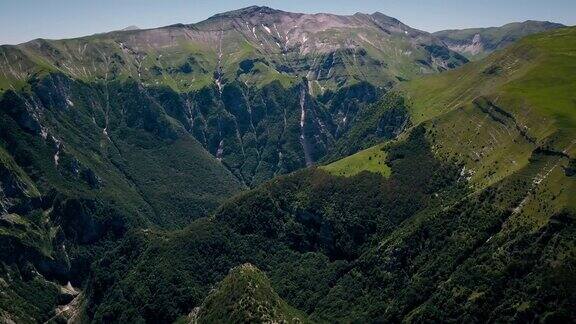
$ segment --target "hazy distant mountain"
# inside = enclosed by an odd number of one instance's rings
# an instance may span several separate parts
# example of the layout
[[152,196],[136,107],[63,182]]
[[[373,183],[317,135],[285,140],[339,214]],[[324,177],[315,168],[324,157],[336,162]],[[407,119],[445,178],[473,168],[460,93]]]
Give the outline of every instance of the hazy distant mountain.
[[471,59],[478,59],[486,56],[494,51],[505,47],[517,41],[522,37],[552,29],[560,28],[565,26],[561,24],[542,21],[524,21],[526,22],[512,23],[500,27],[480,28],[474,28],[458,30],[448,30],[432,33],[446,43],[450,49],[462,54]]

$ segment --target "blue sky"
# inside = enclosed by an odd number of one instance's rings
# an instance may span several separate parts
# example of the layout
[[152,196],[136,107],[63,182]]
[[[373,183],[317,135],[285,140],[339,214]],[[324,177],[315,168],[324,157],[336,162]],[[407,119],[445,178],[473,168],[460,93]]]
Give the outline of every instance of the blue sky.
[[510,22],[532,19],[553,21],[576,26],[576,0],[380,0],[278,0],[274,1],[242,0],[0,0],[0,44],[14,44],[40,37],[45,38],[69,38],[120,29],[130,25],[136,25],[142,28],[151,28],[177,23],[194,23],[217,13],[253,5],[263,5],[288,11],[309,13],[326,12],[341,14],[352,14],[356,12],[371,13],[377,11],[399,19],[412,27],[432,32],[444,29],[491,26],[497,26]]

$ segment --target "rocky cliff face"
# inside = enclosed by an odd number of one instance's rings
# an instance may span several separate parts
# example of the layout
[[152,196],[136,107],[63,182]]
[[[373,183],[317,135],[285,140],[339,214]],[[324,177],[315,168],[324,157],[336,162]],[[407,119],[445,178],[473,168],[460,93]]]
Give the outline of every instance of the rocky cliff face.
[[[275,82],[260,89],[250,88],[240,83],[230,83],[224,86],[220,96],[216,88],[206,89],[184,99],[180,96],[178,105],[172,104],[173,109],[180,109],[184,126],[202,145],[228,168],[244,183],[249,186],[254,186],[276,175],[284,174],[308,166],[315,164],[329,156],[342,156],[348,153],[340,150],[341,144],[361,128],[375,139],[391,139],[400,133],[407,124],[396,120],[407,121],[408,117],[403,102],[394,102],[389,104],[381,97],[386,95],[386,90],[378,88],[366,82],[343,88],[334,93],[330,92],[321,97],[314,97],[310,94],[312,82],[304,81],[288,89]],[[349,146],[351,150],[362,148],[372,142],[358,138],[355,145]],[[370,122],[362,117],[376,111],[381,111],[382,117]]]

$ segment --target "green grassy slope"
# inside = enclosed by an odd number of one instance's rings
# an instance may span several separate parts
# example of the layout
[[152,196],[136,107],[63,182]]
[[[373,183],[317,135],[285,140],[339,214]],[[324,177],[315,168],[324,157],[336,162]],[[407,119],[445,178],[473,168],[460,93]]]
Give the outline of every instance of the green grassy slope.
[[390,170],[386,163],[386,155],[382,145],[378,145],[371,148],[355,153],[355,154],[332,163],[321,167],[320,168],[334,175],[347,177],[356,175],[364,171],[381,174],[382,176],[386,177],[390,175]]
[[[574,85],[573,74],[574,68],[573,50],[576,40],[576,28],[564,28],[558,30],[526,37],[510,48],[494,54],[481,62],[475,62],[457,70],[430,77],[421,78],[405,85],[407,93],[413,100],[413,116],[416,121],[426,120],[439,114],[468,104],[476,98],[484,96],[492,98],[504,97],[505,102],[517,103],[524,97],[526,108],[533,110],[542,117],[553,117],[568,122],[558,126],[569,128],[574,125],[574,120],[565,120],[575,117],[570,112],[570,105],[573,98],[567,91]],[[506,107],[515,115],[519,115],[521,106]]]
[[415,123],[428,121],[439,143],[437,149],[439,153],[465,161],[474,183],[490,184],[527,165],[533,150],[539,146],[573,157],[576,152],[574,141],[576,133],[576,122],[574,108],[576,81],[573,76],[576,71],[576,61],[573,53],[576,46],[576,28],[565,28],[528,37],[507,49],[493,54],[484,60],[466,66],[459,70],[416,80],[405,85],[404,90],[411,103],[411,115]]

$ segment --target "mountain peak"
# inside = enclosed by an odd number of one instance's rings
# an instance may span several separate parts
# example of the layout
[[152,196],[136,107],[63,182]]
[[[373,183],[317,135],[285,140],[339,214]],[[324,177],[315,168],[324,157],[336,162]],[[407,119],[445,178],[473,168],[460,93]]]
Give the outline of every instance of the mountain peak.
[[388,22],[393,23],[398,24],[402,22],[397,19],[392,17],[384,14],[381,12],[378,11],[373,13],[369,16],[371,16],[376,19],[384,21],[390,21]]
[[247,323],[251,322],[264,323],[301,323],[305,319],[304,314],[288,305],[273,289],[266,274],[251,264],[244,264],[230,270],[229,274],[217,286],[205,300],[199,308],[194,309],[188,317],[188,323],[213,323],[224,322]]
[[257,15],[269,15],[273,14],[284,13],[283,11],[275,9],[265,6],[251,6],[239,9],[225,12],[217,14],[209,18],[232,18]]

